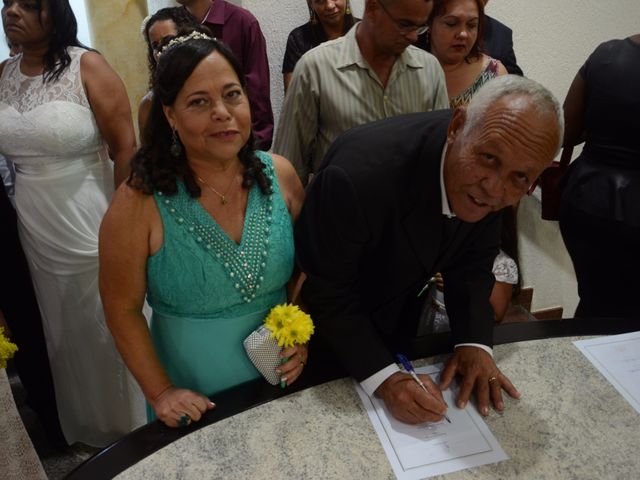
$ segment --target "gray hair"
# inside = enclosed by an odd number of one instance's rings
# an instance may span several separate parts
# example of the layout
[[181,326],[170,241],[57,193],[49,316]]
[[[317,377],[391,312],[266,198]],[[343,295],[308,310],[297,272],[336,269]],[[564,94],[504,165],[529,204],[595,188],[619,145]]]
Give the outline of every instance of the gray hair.
[[557,152],[561,148],[564,135],[564,120],[563,109],[554,95],[545,87],[533,80],[515,75],[502,75],[485,84],[472,98],[466,109],[466,119],[462,134],[466,136],[482,121],[489,106],[508,95],[521,95],[529,98],[537,113],[542,116],[551,115],[556,119],[559,129],[559,142]]

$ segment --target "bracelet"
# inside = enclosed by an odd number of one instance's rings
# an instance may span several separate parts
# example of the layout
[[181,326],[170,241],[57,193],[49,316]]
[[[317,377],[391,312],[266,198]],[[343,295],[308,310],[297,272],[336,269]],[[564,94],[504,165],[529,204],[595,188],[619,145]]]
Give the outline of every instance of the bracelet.
[[166,387],[152,399],[150,403],[153,404],[162,396],[165,392],[174,387],[172,384],[170,384]]

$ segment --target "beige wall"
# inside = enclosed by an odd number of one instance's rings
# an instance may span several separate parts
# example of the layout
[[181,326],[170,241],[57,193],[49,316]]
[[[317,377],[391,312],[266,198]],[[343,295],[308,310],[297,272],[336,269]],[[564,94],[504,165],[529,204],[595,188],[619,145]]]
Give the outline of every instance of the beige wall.
[[147,14],[147,5],[145,0],[85,0],[92,46],[101,52],[126,85],[136,130],[137,132],[137,108],[142,96],[146,93],[148,84],[148,75],[146,59],[146,48],[140,34],[140,24]]

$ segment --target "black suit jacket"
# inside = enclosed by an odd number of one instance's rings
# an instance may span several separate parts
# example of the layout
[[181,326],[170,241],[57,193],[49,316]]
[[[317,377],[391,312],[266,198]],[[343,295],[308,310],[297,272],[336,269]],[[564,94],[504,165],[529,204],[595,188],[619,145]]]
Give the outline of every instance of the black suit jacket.
[[521,68],[517,65],[516,58],[513,48],[512,31],[510,28],[492,17],[485,16],[485,25],[483,47],[484,52],[490,56],[501,61],[510,74],[523,75]]
[[442,213],[440,186],[440,161],[450,119],[450,110],[400,116],[353,129],[340,136],[328,151],[324,164],[307,189],[307,197],[296,227],[296,247],[299,266],[308,275],[301,294],[316,324],[316,335],[327,343],[350,374],[361,381],[395,361],[393,354],[413,337],[424,300],[419,294],[431,276],[438,271],[442,272],[446,286],[445,297],[455,343],[478,343],[492,345],[493,312],[488,300],[494,281],[491,268],[499,247],[500,217],[494,213],[474,225],[462,222],[452,239],[442,245],[444,217]]

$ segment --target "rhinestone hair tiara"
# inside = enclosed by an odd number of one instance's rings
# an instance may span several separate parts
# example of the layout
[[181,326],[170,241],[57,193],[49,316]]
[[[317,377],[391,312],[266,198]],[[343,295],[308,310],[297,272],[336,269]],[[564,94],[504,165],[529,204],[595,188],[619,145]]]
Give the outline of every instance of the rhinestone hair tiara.
[[215,41],[216,39],[198,31],[192,31],[190,34],[174,38],[168,44],[164,46],[160,52],[159,56],[161,56],[167,51],[172,48],[176,46],[184,43],[191,40],[199,39],[204,40]]

